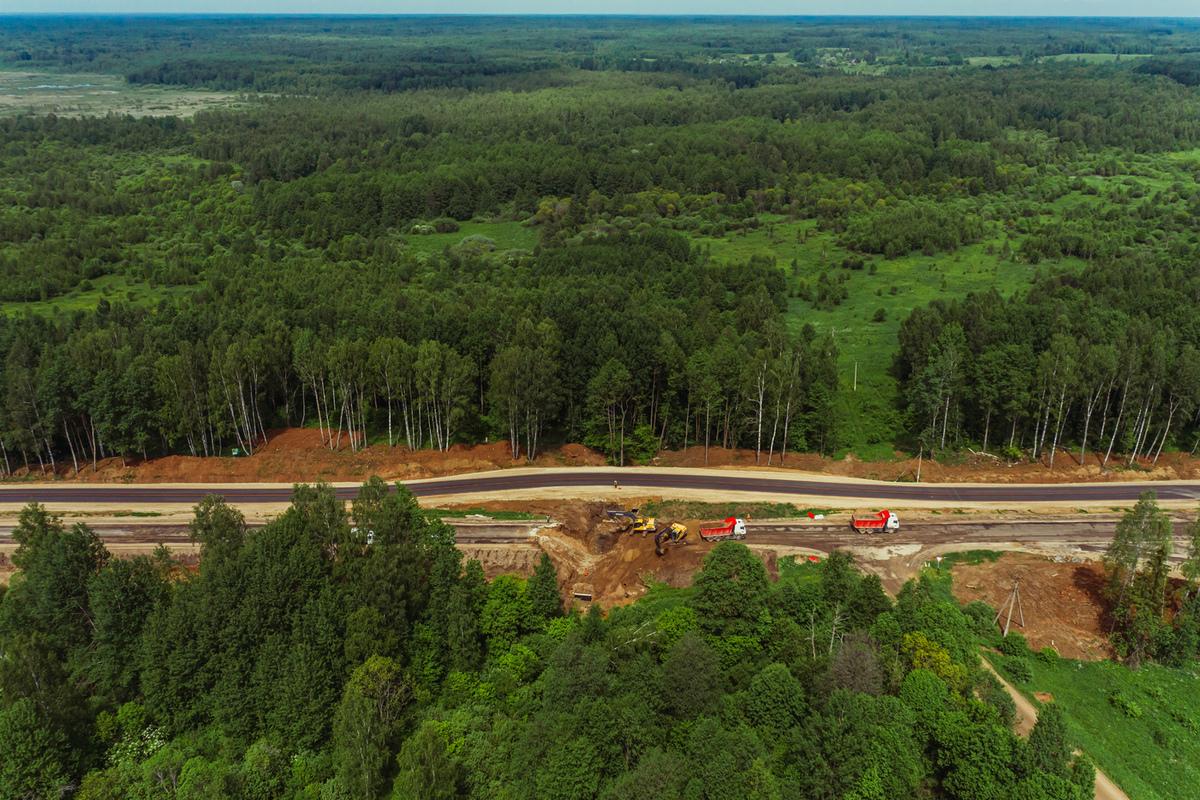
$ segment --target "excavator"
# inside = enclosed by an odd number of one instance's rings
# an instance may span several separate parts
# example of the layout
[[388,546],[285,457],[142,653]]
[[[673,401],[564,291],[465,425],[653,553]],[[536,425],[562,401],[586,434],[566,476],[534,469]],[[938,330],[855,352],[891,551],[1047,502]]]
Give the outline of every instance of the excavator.
[[605,512],[610,521],[619,523],[624,519],[627,525],[620,532],[640,533],[644,536],[655,532],[657,519],[643,517],[636,508],[629,511],[617,510],[606,510]]
[[619,523],[625,520],[626,526],[621,532],[640,533],[644,536],[653,533],[656,547],[656,554],[660,556],[664,554],[667,545],[686,545],[691,543],[687,541],[688,533],[687,528],[683,524],[675,522],[665,524],[661,529],[656,530],[657,518],[643,517],[636,508],[628,511],[620,510],[606,510],[606,514],[611,522]]
[[662,527],[655,535],[656,555],[663,556],[667,545],[687,545],[691,543],[687,541],[688,534],[688,530],[683,524],[676,522],[672,522]]

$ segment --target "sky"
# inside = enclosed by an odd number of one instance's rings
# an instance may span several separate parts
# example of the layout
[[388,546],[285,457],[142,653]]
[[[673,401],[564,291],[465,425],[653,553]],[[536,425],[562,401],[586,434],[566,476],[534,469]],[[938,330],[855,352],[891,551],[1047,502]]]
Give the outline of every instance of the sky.
[[1200,0],[995,0],[991,2],[963,2],[959,0],[846,0],[820,2],[788,0],[742,0],[733,4],[726,0],[660,0],[652,5],[640,0],[440,0],[430,3],[389,0],[175,0],[167,4],[160,0],[0,0],[0,13],[108,13],[315,14],[644,14],[667,15],[727,14],[752,15],[820,15],[1039,16],[1200,17]]

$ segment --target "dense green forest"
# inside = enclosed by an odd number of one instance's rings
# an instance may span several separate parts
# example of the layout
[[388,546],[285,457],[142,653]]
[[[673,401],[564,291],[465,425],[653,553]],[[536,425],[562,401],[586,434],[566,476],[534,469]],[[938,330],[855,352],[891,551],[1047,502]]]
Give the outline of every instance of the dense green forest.
[[[974,800],[1081,800],[1092,797],[1094,767],[1074,750],[1073,726],[1097,713],[1084,700],[1046,705],[1027,740],[1013,736],[1014,701],[980,661],[979,644],[1008,679],[1028,687],[1033,669],[1067,689],[1103,691],[1099,705],[1139,718],[1143,704],[1170,708],[1152,715],[1155,746],[1141,760],[1104,753],[1151,798],[1175,796],[1197,773],[1172,740],[1197,726],[1191,672],[1147,669],[1158,688],[1143,698],[1133,677],[1093,686],[1071,677],[1083,664],[1060,659],[1053,647],[1031,653],[1020,633],[1000,634],[987,603],[956,603],[941,569],[927,569],[890,600],[876,574],[860,575],[850,554],[837,550],[819,564],[783,559],[773,584],[760,557],[736,541],[715,546],[688,590],[656,585],[632,607],[563,609],[555,566],[546,554],[528,580],[503,575],[488,582],[478,561],[464,563],[451,527],[423,513],[408,490],[371,478],[348,508],[329,484],[295,485],[291,507],[258,530],[215,495],[197,506],[189,530],[202,549],[198,573],[183,569],[163,546],[152,556],[113,558],[85,522],[68,526],[35,503],[24,508],[14,534],[19,575],[0,597],[0,795],[15,798],[426,798],[875,800],[923,797]],[[1171,524],[1149,492],[1122,520],[1106,556],[1118,645],[1136,668],[1152,658],[1176,668],[1192,665],[1200,639],[1200,521],[1190,526],[1184,588],[1167,585]],[[1123,735],[1120,722],[1087,733],[1097,749]]]
[[632,607],[563,614],[554,567],[546,555],[528,582],[505,575],[487,583],[477,561],[463,564],[450,527],[424,517],[412,496],[373,478],[347,511],[328,485],[295,487],[291,508],[260,530],[248,530],[239,513],[214,496],[197,507],[191,534],[203,546],[199,574],[183,575],[164,549],[153,557],[113,559],[85,523],[68,528],[34,504],[25,509],[15,533],[22,576],[0,600],[0,792],[6,797],[147,798],[809,798],[1090,798],[1095,770],[1073,750],[1061,710],[1051,705],[1027,741],[1011,734],[1014,703],[978,658],[977,636],[1010,653],[1017,673],[1030,655],[1020,636],[998,637],[989,606],[976,602],[960,610],[933,575],[907,583],[893,604],[875,576],[860,577],[850,556],[837,551],[819,566],[786,564],[773,586],[760,559],[741,543],[723,542],[710,552],[691,590],[657,589]]
[[[112,72],[138,80],[252,91],[250,107],[180,118],[18,112],[0,117],[0,264],[3,472],[77,470],[101,457],[252,451],[275,425],[319,425],[334,448],[384,441],[416,449],[504,437],[517,455],[533,456],[541,439],[587,441],[621,463],[692,444],[753,447],[767,463],[796,448],[830,454],[877,445],[927,448],[936,455],[968,445],[1030,456],[1070,444],[1122,464],[1195,445],[1200,394],[1195,317],[1198,253],[1200,99],[1184,73],[1200,38],[1193,22],[1004,22],[893,20],[141,19],[12,18],[0,34],[0,57],[9,68]],[[874,400],[848,394],[834,329],[811,324],[805,312],[845,303],[858,271],[918,255],[949,271],[967,247],[981,252],[979,272],[1028,269],[1018,291],[910,298],[908,319],[860,318],[855,326],[900,325]],[[769,252],[714,259],[711,246],[795,223],[807,254],[788,265]]]
[[[238,107],[182,117],[19,107],[0,112],[0,447],[4,475],[88,470],[100,458],[255,451],[273,426],[312,425],[332,449],[382,444],[416,449],[501,439],[531,459],[545,441],[583,440],[623,464],[692,445],[754,448],[765,464],[793,452],[908,447],[951,458],[968,445],[1016,459],[1080,448],[1118,466],[1196,447],[1200,406],[1200,225],[1200,22],[1172,20],[5,17],[0,36],[2,74],[121,75],[130,91],[150,85],[235,93]],[[457,798],[1055,798],[1091,797],[1092,765],[1073,754],[1071,706],[1049,706],[1027,741],[1012,736],[1013,702],[979,662],[978,643],[998,648],[997,666],[1016,682],[1083,669],[995,633],[989,606],[954,604],[944,577],[928,570],[891,599],[842,552],[817,565],[782,562],[778,584],[741,544],[716,546],[690,590],[657,587],[630,608],[564,610],[548,558],[527,582],[503,575],[491,582],[455,548],[452,530],[422,514],[409,494],[372,479],[348,511],[327,486],[296,486],[292,508],[258,531],[214,497],[197,508],[192,531],[203,555],[193,575],[162,550],[152,558],[112,559],[93,531],[27,507],[16,532],[19,576],[0,598],[0,795],[7,797]],[[1123,521],[1107,557],[1114,642],[1131,664],[1195,665],[1197,524],[1182,598],[1166,580],[1170,524],[1148,495]],[[871,306],[848,324],[878,330],[879,368],[853,393],[841,358],[847,334],[820,314]],[[1197,728],[1182,706],[1156,723],[1150,740],[1170,756],[1170,731]],[[1147,701],[1124,689],[1104,701],[1133,719]],[[986,288],[957,297],[947,281],[968,272]],[[895,272],[919,266],[941,281],[901,283]]]

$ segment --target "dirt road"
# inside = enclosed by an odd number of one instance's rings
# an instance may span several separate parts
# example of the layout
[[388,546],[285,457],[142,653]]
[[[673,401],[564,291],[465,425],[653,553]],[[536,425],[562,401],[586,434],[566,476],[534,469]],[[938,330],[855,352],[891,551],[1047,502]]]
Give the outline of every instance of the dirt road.
[[[1018,711],[1018,717],[1014,725],[1016,734],[1023,737],[1027,736],[1037,721],[1037,711],[1033,704],[1020,693],[995,670],[986,658],[981,658],[984,667],[995,674],[1013,699]],[[1101,771],[1097,767],[1096,772],[1095,795],[1096,800],[1129,800],[1128,796],[1110,779]]]
[[[879,575],[886,589],[894,593],[926,563],[947,552],[974,549],[1020,551],[1066,561],[1099,557],[1111,539],[1119,514],[1021,515],[1005,519],[995,515],[970,515],[960,519],[915,514],[904,516],[900,531],[885,533],[857,533],[850,528],[848,518],[832,520],[787,519],[747,520],[747,544],[759,551],[772,551],[774,556],[801,555],[824,555],[838,547],[851,551],[862,568]],[[160,519],[93,517],[86,518],[114,553],[147,552],[160,540],[179,553],[189,552],[186,514],[181,513]],[[543,521],[502,521],[470,517],[447,520],[456,528],[459,545],[494,546],[478,553],[506,559],[496,547],[537,545],[535,530]],[[587,539],[589,523],[578,518],[579,503],[565,502],[546,507],[553,522],[568,521],[567,527],[578,538]],[[0,554],[16,548],[10,537],[14,519],[0,521]],[[1176,518],[1177,555],[1188,552],[1182,539],[1187,518]],[[266,517],[250,517],[254,525],[264,524]]]
[[[857,533],[850,528],[848,518],[831,521],[814,521],[802,519],[751,520],[747,522],[747,544],[756,547],[775,547],[781,556],[794,553],[819,555],[840,548],[853,552],[861,567],[880,575],[886,588],[893,593],[924,564],[945,553],[976,549],[1029,552],[1063,560],[1099,558],[1112,539],[1120,514],[1092,514],[1026,515],[1004,519],[993,516],[974,518],[973,514],[947,518],[928,515],[902,518],[901,530],[883,533]],[[1171,564],[1178,567],[1188,552],[1185,527],[1191,520],[1185,514],[1173,515],[1175,543]]]

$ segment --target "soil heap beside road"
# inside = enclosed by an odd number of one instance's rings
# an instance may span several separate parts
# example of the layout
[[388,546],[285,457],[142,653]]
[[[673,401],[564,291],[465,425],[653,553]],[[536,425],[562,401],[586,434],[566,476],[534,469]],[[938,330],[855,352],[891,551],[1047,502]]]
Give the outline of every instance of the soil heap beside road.
[[[316,429],[287,428],[268,431],[268,439],[250,456],[207,458],[175,455],[144,460],[109,458],[96,463],[81,463],[77,476],[71,460],[60,460],[53,476],[48,465],[44,474],[36,463],[29,469],[10,459],[15,477],[48,478],[93,482],[166,483],[313,482],[319,478],[330,481],[364,481],[374,473],[388,480],[411,480],[530,465],[540,467],[603,466],[606,458],[595,450],[574,443],[540,451],[531,465],[522,457],[514,460],[508,441],[477,445],[453,445],[448,451],[428,450],[413,451],[380,443],[357,451],[349,451],[347,434],[336,451],[322,442],[322,434]],[[1124,462],[1110,461],[1110,469],[1101,476],[1098,454],[1088,454],[1080,465],[1077,454],[1059,453],[1051,470],[1046,457],[1039,462],[1007,463],[984,455],[972,455],[953,467],[926,460],[920,465],[922,482],[1037,483],[1187,479],[1200,478],[1200,459],[1181,454],[1164,454],[1156,464],[1141,464],[1129,469],[1111,469]],[[680,451],[665,451],[647,465],[668,467],[755,468],[766,467],[864,479],[893,480],[914,475],[918,463],[898,452],[894,461],[864,462],[848,456],[840,461],[808,453],[788,454],[782,464],[779,454],[763,453],[757,466],[754,450],[693,447]]]

